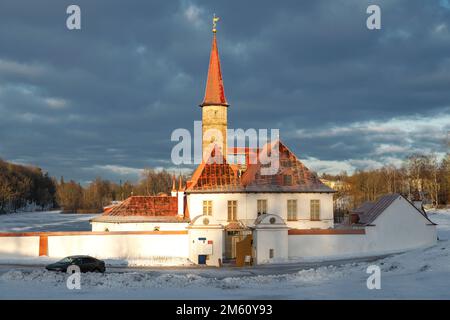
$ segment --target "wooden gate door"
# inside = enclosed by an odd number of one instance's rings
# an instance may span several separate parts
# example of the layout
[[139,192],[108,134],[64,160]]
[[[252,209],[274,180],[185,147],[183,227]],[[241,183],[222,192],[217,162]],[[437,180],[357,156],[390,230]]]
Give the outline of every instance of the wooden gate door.
[[[253,239],[251,234],[246,236],[243,240],[236,242],[236,266],[241,267],[245,266],[247,264],[251,264],[252,256],[252,241]],[[246,260],[246,256],[250,257],[250,261]]]

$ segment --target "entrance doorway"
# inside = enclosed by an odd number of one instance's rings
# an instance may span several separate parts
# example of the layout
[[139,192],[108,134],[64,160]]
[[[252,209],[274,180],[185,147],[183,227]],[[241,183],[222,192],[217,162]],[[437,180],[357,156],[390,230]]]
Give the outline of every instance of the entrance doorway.
[[237,251],[238,243],[248,236],[252,234],[252,231],[246,228],[238,223],[232,223],[225,227],[225,259],[232,262],[237,258]]
[[207,256],[205,255],[198,255],[198,263],[199,265],[203,265],[207,263],[206,262]]

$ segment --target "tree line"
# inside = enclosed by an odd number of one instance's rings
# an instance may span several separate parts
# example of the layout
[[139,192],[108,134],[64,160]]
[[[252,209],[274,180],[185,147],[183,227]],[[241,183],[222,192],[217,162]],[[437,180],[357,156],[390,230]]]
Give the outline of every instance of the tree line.
[[0,159],[0,213],[11,212],[28,208],[31,210],[43,210],[55,207],[56,203],[56,186],[55,181],[39,168],[35,167],[9,163]]
[[[117,183],[97,178],[87,185],[83,186],[74,180],[66,181],[62,178],[57,181],[39,168],[35,167],[8,163],[0,159],[0,213],[17,211],[31,205],[35,209],[44,210],[54,208],[61,208],[64,212],[81,213],[102,212],[104,206],[108,205],[113,201],[121,201],[132,195],[156,195],[160,193],[170,194],[172,186],[172,174],[164,170],[159,171],[149,168],[144,170],[139,181],[135,184],[129,181]],[[345,172],[337,175],[323,174],[322,178],[335,182],[335,188],[337,192],[335,196],[335,206],[337,211],[344,212],[356,207],[366,201],[373,201],[382,195],[389,193],[400,193],[410,198],[418,192],[428,204],[435,207],[443,205],[450,205],[450,153],[439,162],[435,155],[413,154],[405,159],[400,167],[389,165],[373,170],[359,170],[350,175]],[[183,174],[181,177],[184,185],[188,177]]]
[[[66,182],[62,176],[58,181],[37,167],[10,163],[0,159],[0,213],[16,212],[24,209],[39,210],[60,209],[67,213],[99,213],[103,211],[103,207],[108,205],[113,201],[121,201],[132,195],[156,195],[162,193],[171,194],[173,175],[165,170],[159,171],[150,168],[143,170],[140,180],[136,183],[128,181],[117,183],[98,177],[86,186],[72,180]],[[188,177],[181,175],[184,186]]]
[[[113,201],[122,201],[132,195],[153,196],[161,193],[170,194],[172,187],[172,183],[173,175],[165,170],[159,171],[150,168],[144,169],[140,179],[136,184],[129,181],[117,183],[102,179],[98,177],[85,187],[74,181],[65,182],[62,177],[57,184],[57,202],[64,212],[79,213],[93,213],[102,212],[104,207],[108,205]],[[183,175],[181,177],[184,184],[186,183],[187,177]]]
[[350,175],[345,172],[337,175],[322,175],[322,178],[332,181],[337,182],[339,187],[335,199],[335,204],[339,209],[346,210],[354,208],[367,201],[373,201],[382,195],[390,193],[399,193],[411,199],[418,195],[421,197],[425,204],[436,208],[445,205],[450,205],[450,154],[447,154],[440,162],[434,154],[427,155],[423,154],[413,154],[404,159],[402,165],[398,167],[391,165],[387,165],[379,169],[371,170],[359,170]]

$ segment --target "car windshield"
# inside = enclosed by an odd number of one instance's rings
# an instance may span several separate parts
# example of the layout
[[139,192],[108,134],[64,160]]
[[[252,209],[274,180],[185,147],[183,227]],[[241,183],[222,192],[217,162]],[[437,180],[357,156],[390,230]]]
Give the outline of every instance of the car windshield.
[[75,260],[74,259],[70,257],[67,257],[59,261],[61,263],[71,263]]

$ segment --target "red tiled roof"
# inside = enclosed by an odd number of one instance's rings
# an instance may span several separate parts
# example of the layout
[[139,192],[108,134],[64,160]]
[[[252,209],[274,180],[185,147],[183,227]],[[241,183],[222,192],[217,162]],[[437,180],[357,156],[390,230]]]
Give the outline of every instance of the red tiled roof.
[[278,142],[279,154],[279,168],[273,175],[264,175],[262,171],[264,167],[259,161],[257,164],[248,164],[246,169],[241,175],[236,166],[228,164],[225,159],[220,163],[210,163],[208,161],[199,165],[195,171],[189,184],[186,191],[189,193],[202,192],[333,192],[335,191],[322,183],[315,174],[310,171],[298,159],[283,143]]
[[[228,164],[225,158],[221,154],[214,158],[214,150],[213,150],[210,157],[207,161],[201,163],[194,172],[191,179],[188,183],[186,191],[214,190],[219,191],[233,190],[236,191],[241,190],[242,188],[236,167]],[[212,158],[217,159],[221,159],[220,164],[219,161],[212,161]]]
[[110,211],[103,214],[105,216],[132,216],[173,217],[177,217],[178,205],[177,197],[161,196],[131,196]]
[[200,106],[215,105],[223,105],[228,106],[228,104],[225,95],[221,69],[219,56],[216,38],[216,34],[214,32],[213,38],[207,79],[206,85],[205,96],[203,102]]
[[[318,177],[305,166],[280,140],[278,144],[279,160],[279,167],[276,173],[271,175],[262,174],[262,169],[264,166],[260,163],[254,165],[250,165],[248,170],[243,174],[242,179],[246,187],[246,191],[295,192],[333,192],[333,190],[321,182]],[[267,150],[270,151],[270,146]]]

